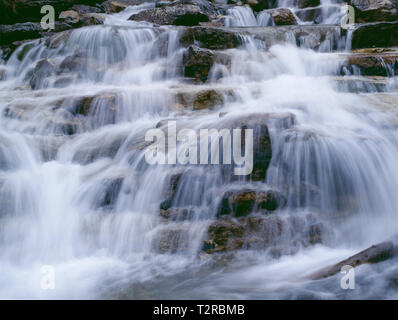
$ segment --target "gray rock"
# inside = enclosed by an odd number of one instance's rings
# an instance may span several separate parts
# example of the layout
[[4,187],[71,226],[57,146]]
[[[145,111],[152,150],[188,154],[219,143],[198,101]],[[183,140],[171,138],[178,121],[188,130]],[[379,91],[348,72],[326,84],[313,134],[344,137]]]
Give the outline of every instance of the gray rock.
[[47,87],[48,83],[46,82],[47,78],[53,75],[55,75],[56,70],[56,66],[54,62],[52,60],[48,59],[44,59],[37,62],[37,63],[31,74],[29,82],[32,89],[39,89]]
[[145,10],[131,16],[128,20],[141,21],[146,21],[160,25],[175,25],[192,26],[199,25],[200,22],[206,22],[210,20],[208,15],[202,11],[199,7],[195,5],[185,4],[176,4],[178,5],[168,6],[162,7]]
[[244,216],[254,212],[271,212],[281,208],[286,204],[286,198],[279,192],[270,190],[268,191],[257,191],[253,189],[244,189],[246,190],[232,191],[225,193],[221,201],[218,212],[218,216],[227,215],[232,215],[236,217]]
[[[253,171],[247,178],[253,181],[264,181],[273,153],[270,135],[269,132],[269,125],[276,126],[284,130],[294,127],[296,121],[294,115],[290,113],[271,114],[267,113],[256,113],[243,117],[227,119],[222,124],[224,127],[238,129],[252,129],[254,138],[253,145]],[[232,179],[236,179],[235,175]]]

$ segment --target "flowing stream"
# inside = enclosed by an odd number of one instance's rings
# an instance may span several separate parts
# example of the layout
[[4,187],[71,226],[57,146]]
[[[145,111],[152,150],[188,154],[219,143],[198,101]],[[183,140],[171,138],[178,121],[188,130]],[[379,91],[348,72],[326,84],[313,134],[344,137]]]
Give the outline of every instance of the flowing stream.
[[[145,22],[127,21],[131,15],[153,5],[143,4],[106,17],[105,25],[82,28],[53,37],[50,41],[36,40],[18,48],[3,67],[7,77],[0,84],[0,298],[57,299],[166,299],[190,298],[194,299],[359,298],[398,298],[397,278],[398,268],[395,260],[357,268],[356,290],[346,291],[340,289],[340,275],[319,281],[306,280],[305,275],[341,260],[375,243],[393,238],[398,232],[398,166],[397,112],[391,106],[398,102],[397,88],[392,69],[381,91],[371,82],[349,80],[362,77],[359,72],[340,76],[347,39],[331,27],[330,36],[315,51],[306,41],[286,32],[286,42],[271,44],[244,34],[242,46],[224,51],[230,58],[229,68],[222,64],[213,65],[207,84],[186,83],[179,72],[186,49],[179,42],[181,28],[170,26],[157,27]],[[148,165],[145,160],[145,132],[169,120],[176,120],[179,127],[193,129],[230,127],[236,120],[254,114],[288,115],[295,124],[274,120],[268,124],[273,152],[265,180],[254,182],[244,179],[231,179],[221,166]],[[285,218],[313,214],[326,223],[328,233],[323,242],[312,246],[300,246],[289,254],[275,257],[266,250],[241,250],[218,259],[200,252],[209,226],[216,218],[217,208],[224,192],[248,185],[261,190],[285,190],[287,205],[279,214]],[[222,92],[223,102],[216,109],[196,111],[182,108],[175,99],[177,93],[211,89]],[[174,203],[191,210],[189,219],[164,222],[159,214],[159,206],[170,183],[169,176],[182,172]],[[268,26],[267,19],[255,16],[249,7],[237,7],[229,11],[230,27]],[[66,64],[64,73],[34,78],[31,70],[43,59],[57,63],[71,56],[80,61],[74,69]],[[40,286],[43,265],[55,269],[55,290],[43,290]],[[162,249],[159,237],[173,230],[183,231],[173,250]],[[340,18],[333,9],[320,22],[338,24]],[[90,108],[84,116],[75,109],[87,106],[82,100],[89,101]],[[290,244],[291,233],[286,232],[280,240]]]

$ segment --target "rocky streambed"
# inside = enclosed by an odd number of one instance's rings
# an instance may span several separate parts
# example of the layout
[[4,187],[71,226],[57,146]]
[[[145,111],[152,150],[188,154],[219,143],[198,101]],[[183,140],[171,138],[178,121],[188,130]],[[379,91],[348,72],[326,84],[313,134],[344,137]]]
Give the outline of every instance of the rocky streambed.
[[[351,2],[357,17],[355,28],[347,30],[340,27],[342,1],[220,1],[190,0],[162,1],[4,1],[0,2],[1,22],[0,107],[2,111],[0,133],[0,263],[7,271],[0,277],[2,298],[301,298],[396,298],[394,237],[397,233],[396,201],[398,142],[395,106],[397,101],[397,9],[392,1]],[[175,165],[149,165],[144,153],[151,144],[144,138],[149,129],[161,129],[167,138],[173,123],[179,129],[253,130],[253,168],[248,176],[236,176],[231,164]],[[43,292],[37,285],[41,265],[54,266],[59,281],[55,292]],[[356,268],[358,289],[353,294],[340,288],[339,269],[346,264]],[[55,30],[42,30],[40,8],[45,4],[53,5],[56,13]],[[378,281],[382,283],[376,290],[368,290]],[[176,144],[176,153],[182,152],[182,144]]]

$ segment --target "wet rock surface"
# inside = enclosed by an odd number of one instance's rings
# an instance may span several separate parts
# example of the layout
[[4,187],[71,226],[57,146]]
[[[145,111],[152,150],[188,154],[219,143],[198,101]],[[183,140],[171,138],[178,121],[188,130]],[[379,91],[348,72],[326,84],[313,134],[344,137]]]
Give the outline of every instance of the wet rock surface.
[[195,5],[188,5],[176,4],[176,5],[157,8],[145,10],[130,17],[130,20],[141,21],[146,21],[160,25],[194,26],[202,22],[206,22],[210,20],[208,15],[201,11],[199,7]]
[[208,229],[208,237],[203,244],[202,250],[208,253],[216,253],[227,252],[241,249],[248,250],[252,249],[261,250],[269,249],[271,254],[275,256],[279,256],[285,254],[293,254],[302,246],[306,246],[321,243],[324,235],[325,229],[322,223],[317,222],[313,215],[309,215],[301,217],[297,216],[288,217],[278,216],[278,213],[265,216],[253,215],[236,219],[220,219],[211,224]]
[[371,24],[366,24],[360,25],[354,30],[352,40],[352,49],[368,48],[375,47],[391,47],[398,46],[398,22],[381,22],[377,23]]
[[272,156],[272,145],[269,130],[270,126],[276,126],[280,128],[288,129],[294,126],[296,120],[294,115],[287,113],[266,114],[255,113],[233,121],[229,125],[231,128],[252,129],[254,138],[253,145],[253,172],[247,177],[252,181],[264,181]]
[[182,61],[183,69],[183,73],[185,77],[189,78],[193,78],[197,83],[205,82],[209,79],[209,75],[211,70],[215,64],[220,64],[225,66],[229,69],[231,62],[231,57],[226,53],[205,49],[195,46],[190,46],[184,54]]
[[398,53],[393,50],[379,48],[369,49],[357,50],[348,56],[347,60],[343,68],[348,68],[349,72],[354,74],[358,70],[361,75],[370,76],[389,76],[388,66],[390,66],[392,70],[396,70],[398,67],[397,63],[398,59]]
[[361,23],[366,22],[391,21],[398,20],[398,5],[396,1],[392,0],[351,0],[347,2],[355,8],[356,21]]
[[188,238],[189,240],[188,230],[180,227],[169,227],[164,230],[160,231],[160,233],[155,239],[153,243],[153,248],[156,252],[161,253],[167,253],[172,254],[185,249],[188,247]]
[[180,36],[180,43],[184,45],[188,45],[197,44],[202,48],[216,50],[220,50],[234,48],[238,47],[242,44],[242,40],[239,36],[239,32],[225,28],[205,27],[191,27],[183,30]]
[[277,9],[273,9],[262,11],[270,15],[271,18],[274,24],[274,25],[278,26],[289,25],[293,25],[297,24],[296,18],[294,16],[290,9],[281,8]]
[[223,105],[223,103],[227,101],[228,98],[233,96],[232,92],[228,90],[206,89],[201,90],[181,92],[177,93],[176,98],[177,102],[177,106],[181,106],[184,108],[195,110],[205,110],[203,109],[211,110],[219,106]]
[[218,216],[231,215],[238,217],[247,215],[253,212],[258,212],[267,213],[283,208],[286,203],[286,200],[280,192],[274,191],[259,191],[251,189],[245,189],[247,190],[233,191],[228,191],[223,197],[218,212]]
[[199,81],[204,82],[207,80],[210,70],[214,63],[214,54],[212,51],[199,48],[195,46],[190,46],[183,59],[184,71],[184,77],[191,77]]

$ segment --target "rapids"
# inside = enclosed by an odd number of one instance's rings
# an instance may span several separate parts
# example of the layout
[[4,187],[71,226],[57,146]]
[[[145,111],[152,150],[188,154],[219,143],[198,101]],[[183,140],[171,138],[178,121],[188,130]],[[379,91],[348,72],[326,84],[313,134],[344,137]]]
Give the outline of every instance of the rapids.
[[[357,268],[357,290],[343,291],[340,287],[340,275],[319,281],[306,280],[305,275],[347,257],[375,243],[393,238],[398,232],[398,166],[397,112],[390,106],[398,102],[394,70],[390,70],[387,86],[380,90],[372,83],[354,82],[354,91],[350,79],[361,76],[360,71],[340,76],[347,38],[332,29],[330,37],[315,50],[303,39],[295,39],[294,33],[286,34],[286,41],[270,45],[247,34],[242,36],[243,44],[237,48],[224,50],[231,60],[229,68],[220,63],[211,68],[208,82],[204,84],[187,83],[179,72],[186,49],[179,42],[181,27],[161,26],[127,20],[133,14],[154,5],[143,4],[106,17],[105,25],[81,28],[47,41],[39,39],[19,47],[2,67],[6,70],[6,78],[0,84],[0,298],[55,299],[197,299],[398,298],[396,283],[398,268],[395,260]],[[249,114],[292,114],[294,126],[271,121],[269,128],[273,152],[266,178],[262,181],[252,182],[247,179],[231,179],[220,166],[151,166],[145,162],[143,137],[146,131],[170,119],[177,121],[179,127],[193,129],[226,127]],[[314,213],[327,223],[329,232],[322,244],[299,248],[291,254],[275,257],[266,250],[244,250],[219,258],[200,253],[209,224],[216,219],[216,212],[223,193],[247,185],[262,190],[286,190],[287,206],[278,214],[287,217]],[[181,109],[175,102],[176,92],[194,90],[194,87],[219,90],[224,97],[223,103],[212,111]],[[189,219],[165,223],[159,215],[159,206],[170,183],[170,174],[182,173],[174,203],[193,210]],[[77,69],[37,79],[35,91],[29,87],[33,69],[39,60],[48,59],[57,62],[80,53],[84,61]],[[237,7],[228,10],[229,27],[270,26],[269,20],[263,15],[255,16],[249,7]],[[174,250],[159,250],[159,236],[176,228],[183,231]],[[330,9],[340,5],[322,1],[321,24],[338,24],[341,18],[340,11]],[[52,266],[55,271],[55,290],[41,290],[40,283],[42,266]],[[76,108],[84,97],[90,97],[91,106],[86,116],[76,115]],[[282,243],[291,237],[288,231],[281,239]],[[21,58],[25,46],[31,49]],[[294,8],[294,4],[278,4]]]

